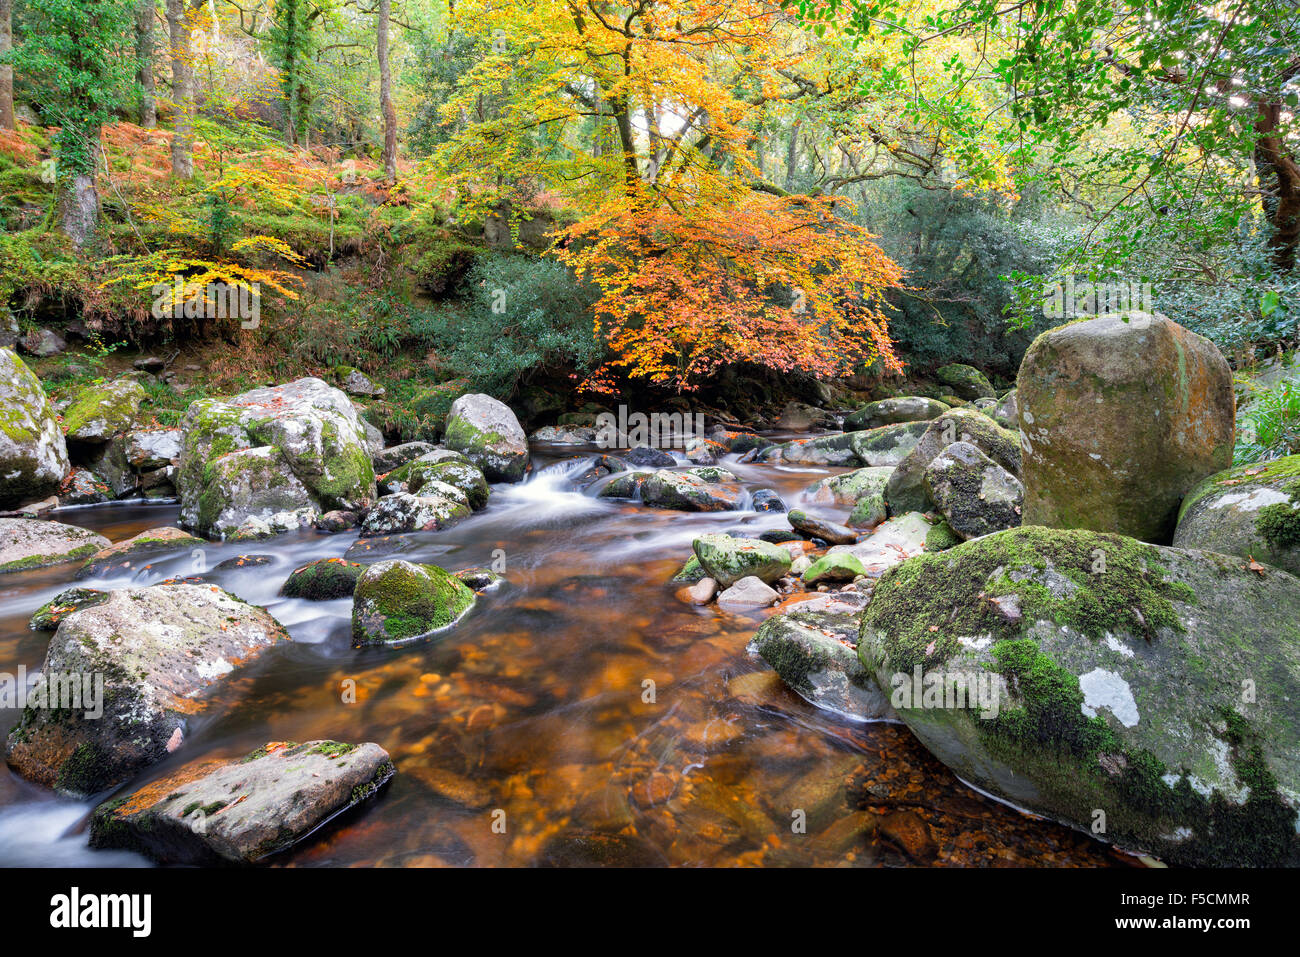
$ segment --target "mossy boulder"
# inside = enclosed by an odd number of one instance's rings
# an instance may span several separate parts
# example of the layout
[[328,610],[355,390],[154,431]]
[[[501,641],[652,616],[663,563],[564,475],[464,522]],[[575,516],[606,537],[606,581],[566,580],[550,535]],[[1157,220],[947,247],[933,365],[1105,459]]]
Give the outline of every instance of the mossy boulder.
[[913,450],[928,427],[928,422],[921,421],[889,425],[848,433],[859,465],[865,467],[896,467]]
[[296,569],[289,575],[279,592],[280,596],[316,601],[331,600],[352,597],[357,581],[366,566],[339,558],[318,559]]
[[897,720],[886,696],[880,691],[873,676],[861,663],[856,653],[859,625],[856,615],[801,611],[791,611],[774,615],[761,625],[747,648],[771,666],[788,686],[815,707],[845,717],[861,721]]
[[459,490],[465,497],[470,508],[477,511],[486,507],[491,490],[483,473],[478,467],[467,462],[443,461],[439,462],[421,462],[413,465],[407,476],[408,491],[414,494],[425,494],[426,485],[436,482]]
[[925,551],[930,552],[944,551],[964,541],[946,522],[940,522],[927,533],[924,544]]
[[771,583],[785,576],[790,571],[791,555],[787,549],[757,539],[737,538],[721,534],[712,534],[699,537],[693,541],[692,548],[706,576],[712,578],[724,589],[747,577],[756,577],[765,583]]
[[82,560],[109,546],[109,540],[103,536],[79,527],[41,519],[19,518],[0,519],[0,574],[10,573]]
[[77,572],[76,579],[106,575],[121,571],[134,571],[160,555],[187,549],[191,550],[205,546],[207,542],[180,529],[171,527],[160,527],[143,531],[132,537],[112,544],[92,555]]
[[470,516],[471,510],[463,494],[449,487],[444,487],[453,494],[438,494],[435,483],[428,483],[427,494],[417,495],[403,492],[383,497],[366,515],[361,525],[360,533],[363,538],[421,531],[437,531],[451,526]]
[[928,424],[921,438],[890,476],[885,495],[891,514],[897,515],[912,511],[927,512],[934,507],[924,483],[925,470],[934,458],[950,445],[959,441],[973,445],[1012,475],[1018,475],[1021,468],[1021,457],[1017,435],[999,426],[987,416],[973,409],[954,409]]
[[964,540],[977,537],[1020,525],[1024,491],[1021,482],[970,443],[956,442],[946,448],[927,465],[923,475],[926,492],[953,531]]
[[1025,523],[1055,527],[1109,531],[1161,544],[1171,541],[1181,501],[1200,480],[1230,467],[1235,437],[1235,409],[1231,370],[1215,344],[1160,315],[1128,313],[1072,323],[1040,335],[1029,348],[1019,371],[1017,394],[1024,457]]
[[634,471],[615,476],[601,487],[596,497],[604,498],[635,499],[639,497],[642,484],[653,473],[642,471]]
[[67,588],[36,610],[29,622],[29,628],[34,631],[45,630],[55,630],[63,619],[81,608],[101,603],[109,598],[109,592],[83,587]]
[[839,582],[850,582],[861,576],[868,576],[868,570],[859,558],[850,552],[836,552],[817,557],[801,575],[805,584],[810,585]]
[[445,449],[431,449],[381,475],[378,481],[379,488],[383,494],[410,491],[411,476],[417,470],[429,465],[451,462],[473,464],[461,453]]
[[[182,426],[183,437],[176,483],[181,502],[181,525],[207,535],[219,535],[249,518],[307,507],[318,513],[335,509],[352,510],[364,507],[377,496],[366,433],[348,396],[317,378],[304,378],[281,386],[256,389],[226,400],[206,399],[190,404]],[[256,454],[228,463],[227,459],[256,450]]]
[[694,473],[701,470],[686,472],[659,470],[641,481],[640,492],[642,500],[647,506],[684,511],[710,512],[736,510],[741,506],[742,494],[739,486],[731,482],[710,481]]
[[948,405],[932,398],[921,396],[896,396],[868,403],[844,418],[845,431],[867,430],[898,423],[932,420],[949,409]]
[[466,613],[475,602],[474,592],[453,575],[436,566],[410,563],[402,560],[387,560],[369,566],[358,579],[354,593],[352,628],[354,643],[359,646],[402,642],[425,636],[451,625]]
[[962,399],[971,400],[996,397],[996,392],[985,375],[977,369],[969,365],[954,362],[936,369],[934,375],[939,382],[951,389],[954,394]]
[[1017,390],[1012,389],[1000,398],[989,413],[1002,427],[1012,430],[1018,430],[1019,426],[1018,398]]
[[888,467],[868,467],[842,473],[819,480],[806,488],[803,493],[813,504],[828,505],[853,506],[861,499],[882,493],[892,469]]
[[39,381],[22,360],[9,348],[0,349],[0,509],[10,509],[24,502],[53,494],[71,469],[65,439],[48,399]]
[[780,445],[770,457],[777,461],[792,464],[827,466],[851,466],[859,464],[858,454],[854,446],[853,433],[845,432],[796,440]]
[[431,443],[421,441],[412,441],[383,449],[373,456],[373,463],[376,474],[383,475],[436,449]]
[[1174,546],[1226,553],[1267,563],[1300,575],[1300,454],[1238,467],[1210,476],[1196,486],[1183,501],[1173,539]]
[[99,445],[128,430],[134,421],[147,394],[139,382],[129,378],[120,378],[115,380],[88,386],[80,391],[63,414],[63,424],[67,440],[72,445]]
[[1154,546],[1118,535],[1028,526],[995,534],[904,562],[880,578],[861,623],[859,657],[918,739],[961,778],[1020,807],[1178,864],[1226,866],[1297,865],[1300,861],[1297,816],[1300,800],[1300,612],[1300,580],[1285,572],[1214,553]]
[[490,481],[518,482],[525,476],[529,461],[529,453],[526,435],[513,411],[503,403],[487,395],[475,393],[461,396],[452,405],[447,419],[444,442],[448,448],[462,453],[483,471]]
[[359,745],[327,740],[301,742],[271,742],[237,760],[210,760],[184,766],[137,791],[98,806],[91,817],[90,847],[138,851],[165,865],[251,864],[301,842],[330,820],[374,796],[396,773],[388,752],[373,742]]
[[182,747],[194,716],[206,709],[209,691],[236,668],[288,637],[282,626],[263,609],[248,604],[214,586],[178,583],[116,590],[100,603],[81,608],[63,618],[49,644],[41,673],[46,676],[102,681],[98,716],[83,697],[80,707],[45,707],[31,699],[7,739],[7,761],[18,773],[44,786],[76,794],[89,794],[116,785]]

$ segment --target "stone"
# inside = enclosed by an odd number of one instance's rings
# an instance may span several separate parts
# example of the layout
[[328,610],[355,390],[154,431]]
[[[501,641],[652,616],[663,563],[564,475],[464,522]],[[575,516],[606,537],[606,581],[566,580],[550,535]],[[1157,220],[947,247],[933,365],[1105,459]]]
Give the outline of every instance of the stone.
[[527,438],[514,413],[503,403],[485,394],[467,394],[453,401],[447,418],[444,444],[451,450],[461,452],[492,481],[519,482],[526,473],[529,461]]
[[79,527],[41,519],[25,518],[0,518],[0,574],[5,574],[82,560],[109,546],[109,540],[103,536]]
[[332,819],[376,795],[396,772],[388,753],[374,742],[355,745],[325,739],[302,743],[272,742],[235,761],[211,760],[185,766],[138,791],[98,806],[92,815],[89,844],[93,848],[134,850],[166,865],[252,864],[302,841]]
[[19,344],[24,352],[36,358],[46,358],[63,352],[67,348],[67,344],[60,336],[48,329],[42,328],[30,331],[21,338]]
[[692,586],[687,589],[691,602],[702,605],[708,604],[714,597],[718,590],[718,582],[711,578],[706,577],[701,579]]
[[83,607],[101,603],[109,598],[109,592],[82,587],[72,587],[64,590],[39,608],[33,615],[29,622],[29,630],[55,630],[64,617]]
[[68,506],[98,504],[110,501],[115,498],[113,489],[95,473],[86,469],[74,469],[64,481],[59,490],[59,501],[61,505]]
[[640,489],[645,480],[650,477],[651,473],[638,471],[616,476],[600,488],[597,494],[598,498],[636,499],[640,496]]
[[529,441],[537,443],[560,445],[595,445],[597,438],[597,430],[592,426],[566,425],[564,426],[546,426],[537,430],[529,437]]
[[30,702],[7,740],[7,761],[17,772],[41,785],[80,795],[90,794],[118,784],[182,747],[193,717],[206,708],[206,692],[242,664],[289,637],[281,625],[263,609],[248,604],[214,586],[183,583],[119,589],[101,603],[81,608],[63,618],[49,644],[41,672],[48,676],[99,676],[102,680],[101,717],[90,717],[82,710],[35,707]]
[[1109,531],[1160,544],[1171,541],[1181,501],[1200,480],[1230,467],[1235,439],[1235,405],[1230,367],[1214,344],[1162,316],[1135,312],[1072,323],[1040,335],[1028,349],[1019,373],[1017,390],[1024,457],[1024,524]]
[[633,448],[623,457],[629,465],[636,466],[659,468],[671,468],[676,465],[676,460],[672,455],[661,450],[642,445]]
[[695,474],[665,470],[661,469],[645,478],[641,483],[640,490],[642,500],[647,506],[685,511],[707,512],[737,510],[740,506],[742,496],[740,488],[708,481]]
[[140,567],[160,555],[185,549],[201,548],[207,545],[206,541],[174,527],[160,527],[143,531],[132,537],[109,545],[89,557],[76,574],[76,579],[107,575]]
[[819,539],[833,545],[853,544],[858,540],[858,534],[855,530],[839,524],[810,516],[801,510],[793,510],[787,514],[787,519],[795,531],[806,538]]
[[459,499],[443,494],[417,495],[403,492],[385,496],[367,513],[361,524],[361,537],[371,537],[419,531],[435,531],[450,527],[470,515],[471,511],[463,496]]
[[365,398],[382,398],[386,393],[386,389],[377,385],[361,371],[356,369],[351,369],[342,377],[341,388],[347,395]]
[[801,577],[805,584],[812,586],[829,582],[850,582],[861,576],[868,576],[868,570],[859,558],[849,552],[839,552],[824,555],[811,562],[803,572]]
[[794,610],[774,615],[761,624],[747,649],[762,658],[788,686],[815,707],[841,716],[860,721],[896,721],[897,717],[874,677],[860,662],[856,649],[859,625],[857,615],[816,612],[799,605]]
[[865,467],[895,467],[914,449],[929,426],[928,422],[921,421],[884,426],[850,433],[852,446],[857,458],[856,464]]
[[930,423],[918,443],[898,465],[890,477],[884,494],[891,516],[913,511],[926,512],[934,506],[924,485],[925,470],[933,459],[952,443],[960,441],[973,445],[1012,475],[1020,475],[1021,463],[1019,441],[1016,434],[1000,427],[992,419],[973,409],[954,409]]
[[1020,481],[970,443],[957,442],[948,446],[927,465],[923,475],[926,492],[945,519],[948,527],[961,539],[966,540],[1021,525],[1024,489]]
[[1182,503],[1173,539],[1174,546],[1219,552],[1267,563],[1300,576],[1300,454],[1278,459],[1241,466],[1210,476],[1194,487]]
[[989,414],[993,417],[996,422],[1004,428],[1011,430],[1019,430],[1019,418],[1017,390],[1013,389],[1000,398]]
[[63,414],[63,425],[68,443],[73,446],[102,445],[117,435],[127,431],[133,423],[146,396],[144,388],[137,382],[127,377],[89,386],[81,390]]
[[875,528],[867,538],[852,545],[836,545],[827,550],[827,554],[850,553],[862,563],[868,577],[875,578],[896,565],[923,552],[927,538],[932,526],[921,513],[912,512],[893,517]]
[[177,464],[181,456],[182,434],[179,429],[163,429],[161,430],[139,430],[127,432],[123,438],[124,447],[123,452],[127,463],[138,473]]
[[983,373],[971,366],[959,363],[954,363],[935,369],[935,379],[952,389],[955,394],[962,399],[971,400],[996,397],[996,392]]
[[950,408],[936,399],[920,396],[903,396],[888,398],[868,403],[844,418],[845,431],[867,430],[898,423],[932,420]]
[[205,487],[200,494],[191,497],[188,510],[183,486],[181,517],[184,524],[204,534],[220,538],[232,538],[249,519],[269,519],[277,514],[310,511],[316,516],[317,500],[297,476],[279,451],[270,445],[231,452],[215,460],[205,471]]
[[471,463],[453,461],[429,462],[417,461],[407,474],[407,492],[419,495],[429,494],[426,488],[431,483],[449,486],[464,497],[466,504],[473,510],[480,510],[486,507],[490,494],[490,489],[482,471]]
[[0,509],[9,509],[23,502],[53,494],[71,469],[65,439],[53,409],[38,379],[12,350],[0,348],[0,406],[3,410],[3,421],[0,425]]
[[695,538],[692,548],[705,575],[715,580],[721,588],[726,589],[743,578],[753,576],[766,583],[776,582],[790,571],[791,555],[785,548],[756,539],[736,538],[719,533]]
[[279,590],[281,596],[316,601],[352,598],[357,581],[366,566],[339,558],[326,558],[311,562],[294,570]]
[[429,635],[456,623],[475,603],[475,593],[455,577],[437,566],[416,564],[396,559],[379,562],[366,568],[356,582],[351,626],[354,644],[358,646],[404,642]]
[[380,475],[384,475],[399,467],[417,459],[430,452],[434,451],[435,447],[431,443],[420,441],[413,441],[386,448],[376,453],[373,457],[373,463],[375,472]]
[[774,424],[775,429],[785,431],[806,431],[816,426],[826,428],[835,428],[837,424],[833,414],[817,407],[799,401],[789,401]]
[[1028,526],[997,533],[905,562],[880,578],[862,621],[858,655],[915,736],[963,780],[1019,807],[1090,832],[1098,809],[1106,810],[1105,838],[1131,851],[1187,866],[1295,866],[1300,860],[1297,812],[1300,808],[1300,710],[1300,580],[1284,571],[1215,553],[1156,546],[1114,534]]
[[752,510],[756,512],[763,512],[772,511],[784,513],[789,509],[776,490],[764,488],[755,490],[750,497]]
[[777,602],[781,596],[758,577],[749,576],[744,578],[722,591],[717,597],[718,606],[728,606],[734,608],[760,608],[769,607]]

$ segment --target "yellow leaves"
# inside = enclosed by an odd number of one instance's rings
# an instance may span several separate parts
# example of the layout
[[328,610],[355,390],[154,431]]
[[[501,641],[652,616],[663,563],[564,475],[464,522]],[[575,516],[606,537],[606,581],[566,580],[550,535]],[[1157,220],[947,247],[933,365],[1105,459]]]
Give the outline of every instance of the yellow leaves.
[[308,261],[297,253],[285,242],[277,238],[264,235],[254,235],[234,242],[230,247],[232,254],[257,249],[265,249],[272,252],[291,263],[304,268],[309,265]]

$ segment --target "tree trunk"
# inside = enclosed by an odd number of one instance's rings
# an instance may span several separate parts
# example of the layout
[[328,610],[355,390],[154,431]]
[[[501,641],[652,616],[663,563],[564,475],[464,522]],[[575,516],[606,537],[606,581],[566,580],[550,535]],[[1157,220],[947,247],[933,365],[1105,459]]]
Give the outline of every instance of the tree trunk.
[[391,0],[379,0],[378,15],[376,27],[377,35],[377,49],[380,77],[380,100],[384,129],[383,163],[387,179],[390,183],[396,181],[396,113],[391,94],[391,76],[389,54],[389,21],[391,14]]
[[185,0],[166,0],[166,15],[169,27],[171,65],[172,69],[173,128],[174,132],[171,145],[171,155],[173,176],[187,181],[193,177],[193,122],[194,98],[188,27]]
[[[0,65],[0,128],[11,130],[15,128],[13,96],[13,69],[10,64]],[[12,50],[12,0],[0,0],[0,56]]]
[[[99,199],[95,187],[94,173],[74,175],[65,182],[60,197],[60,226],[78,248],[86,243],[95,230],[99,213]],[[98,139],[98,129],[94,133]]]
[[[136,10],[136,52],[139,63],[138,78],[142,90],[139,107],[140,126],[151,129],[155,128],[157,123],[155,82],[153,66],[155,4],[154,0],[139,0]],[[11,0],[0,0],[1,4]]]
[[1282,273],[1289,273],[1297,263],[1297,247],[1300,243],[1300,169],[1280,130],[1282,103],[1276,99],[1261,104],[1255,130],[1260,136],[1256,143],[1255,160],[1258,185],[1269,194],[1263,200],[1264,212],[1274,231],[1270,241],[1275,269]]

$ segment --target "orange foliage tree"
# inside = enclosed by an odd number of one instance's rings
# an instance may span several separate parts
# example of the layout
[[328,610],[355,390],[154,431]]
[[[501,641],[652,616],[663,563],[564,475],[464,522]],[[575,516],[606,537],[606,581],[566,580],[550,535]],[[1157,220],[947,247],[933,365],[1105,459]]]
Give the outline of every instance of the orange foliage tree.
[[454,29],[480,38],[480,54],[441,111],[448,132],[436,164],[468,215],[519,213],[540,191],[559,192],[576,210],[580,219],[558,236],[554,252],[565,263],[600,286],[594,328],[614,356],[587,384],[608,389],[613,371],[683,390],[694,388],[723,364],[749,362],[780,370],[833,376],[872,358],[899,369],[878,303],[883,291],[900,283],[899,269],[829,199],[790,195],[763,180],[752,149],[765,112],[815,93],[797,67],[811,56],[804,34],[775,5],[757,0],[537,0],[526,9],[490,0],[458,2]]

